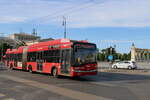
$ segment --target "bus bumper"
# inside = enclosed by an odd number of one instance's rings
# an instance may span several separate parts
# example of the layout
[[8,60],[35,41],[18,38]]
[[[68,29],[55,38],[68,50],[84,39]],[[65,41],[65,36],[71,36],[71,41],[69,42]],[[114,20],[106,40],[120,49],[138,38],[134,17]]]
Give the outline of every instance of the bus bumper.
[[72,78],[73,77],[78,76],[82,76],[93,75],[97,75],[98,72],[97,69],[93,69],[95,70],[83,71],[77,71],[73,70],[71,73]]

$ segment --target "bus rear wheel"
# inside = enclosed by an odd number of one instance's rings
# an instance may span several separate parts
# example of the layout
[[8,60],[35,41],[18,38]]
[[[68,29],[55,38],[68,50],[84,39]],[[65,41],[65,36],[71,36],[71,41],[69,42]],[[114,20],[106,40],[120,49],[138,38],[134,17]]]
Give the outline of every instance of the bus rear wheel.
[[32,66],[29,66],[29,72],[32,73],[33,73],[32,68]]

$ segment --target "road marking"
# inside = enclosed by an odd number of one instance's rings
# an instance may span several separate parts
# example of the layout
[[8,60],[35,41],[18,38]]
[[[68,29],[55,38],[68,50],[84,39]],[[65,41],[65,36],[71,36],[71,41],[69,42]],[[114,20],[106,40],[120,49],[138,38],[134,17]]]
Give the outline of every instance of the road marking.
[[17,100],[13,98],[4,98],[6,99],[1,99],[4,100]]
[[[4,100],[17,100],[13,98],[4,98],[6,99],[1,99]],[[5,95],[1,93],[0,92],[0,97],[2,97],[7,96]]]
[[60,87],[58,87],[53,85],[42,83],[35,81],[24,79],[18,77],[6,75],[0,75],[0,77],[6,78],[17,82],[23,83],[28,85],[33,86],[37,88],[40,88],[51,92],[65,96],[73,99],[82,100],[111,100],[113,99],[97,96],[92,94],[84,93],[79,91],[75,91],[73,90]]
[[4,97],[5,95],[0,93],[0,97]]
[[100,85],[112,87],[113,87],[117,86],[114,84],[102,82],[89,82],[92,84]]
[[88,77],[87,77],[90,82],[88,83],[99,85],[107,86],[111,87],[115,87],[117,85],[110,83],[112,81],[109,81],[109,83],[102,80],[105,80],[98,77],[100,76],[90,76]]

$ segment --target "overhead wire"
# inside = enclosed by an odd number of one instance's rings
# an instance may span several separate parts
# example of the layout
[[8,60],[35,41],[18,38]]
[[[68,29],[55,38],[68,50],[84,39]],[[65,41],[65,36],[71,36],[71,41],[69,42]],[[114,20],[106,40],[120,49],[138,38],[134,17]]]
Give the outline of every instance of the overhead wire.
[[[34,22],[35,21],[36,22],[39,18],[39,20],[42,19],[46,18],[49,19],[56,19],[61,16],[61,17],[64,16],[64,15],[69,13],[70,14],[77,12],[80,10],[84,9],[88,7],[90,7],[94,4],[96,3],[94,1],[96,0],[89,0],[85,2],[83,2],[79,5],[81,6],[78,6],[76,5],[62,10],[52,13],[48,15],[44,16],[31,20],[30,21],[30,22]],[[96,4],[103,3],[101,2],[97,2]],[[42,20],[38,22],[43,22],[43,20]]]
[[[68,8],[70,10],[76,8],[77,5],[69,7],[68,7],[65,9],[64,9],[57,11],[54,12],[45,16],[42,16],[34,19],[28,20],[28,22],[37,21],[35,20],[42,19],[48,17],[54,17],[63,13],[64,12],[68,11]],[[92,2],[91,1],[91,0],[86,1],[79,4],[82,5]]]

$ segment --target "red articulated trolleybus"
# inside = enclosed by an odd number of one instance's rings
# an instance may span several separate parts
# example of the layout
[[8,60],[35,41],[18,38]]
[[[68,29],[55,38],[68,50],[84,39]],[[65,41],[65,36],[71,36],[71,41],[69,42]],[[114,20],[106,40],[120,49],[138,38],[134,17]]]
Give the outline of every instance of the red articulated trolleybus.
[[30,72],[34,72],[47,73],[51,74],[56,77],[56,76],[60,75],[73,77],[77,76],[92,75],[96,75],[97,73],[97,58],[96,60],[97,49],[96,44],[92,43],[88,43],[87,41],[75,41],[67,39],[57,39],[59,40],[54,40],[50,41],[42,42],[28,46],[22,46],[17,49],[8,49],[6,52],[5,64],[9,67],[7,68],[25,70]]

